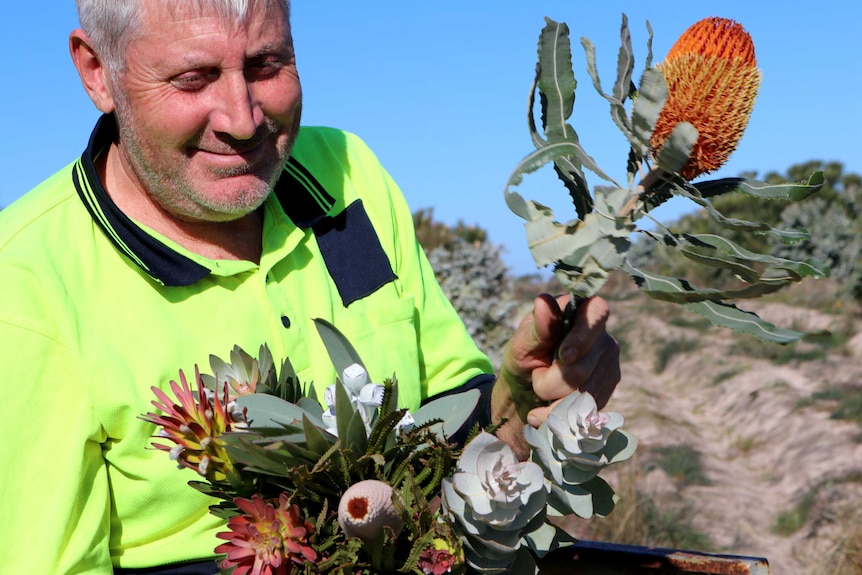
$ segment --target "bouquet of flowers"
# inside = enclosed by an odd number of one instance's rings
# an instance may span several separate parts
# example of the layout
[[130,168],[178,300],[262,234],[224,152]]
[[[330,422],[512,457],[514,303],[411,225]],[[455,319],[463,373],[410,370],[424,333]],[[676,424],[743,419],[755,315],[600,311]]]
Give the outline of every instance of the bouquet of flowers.
[[[155,387],[157,411],[142,417],[159,427],[157,448],[202,477],[190,484],[220,501],[210,509],[227,522],[216,552],[223,554],[222,567],[235,575],[417,573],[536,573],[536,558],[573,540],[553,522],[553,517],[606,515],[614,508],[615,493],[599,475],[602,469],[631,457],[638,442],[622,428],[622,415],[599,412],[591,395],[575,392],[559,402],[539,429],[524,429],[532,457],[523,462],[489,430],[472,429],[462,450],[449,441],[476,409],[478,390],[435,399],[412,414],[399,407],[397,380],[372,381],[352,346],[335,327],[320,319],[316,323],[339,378],[323,392],[323,406],[312,384],[303,385],[287,359],[277,368],[265,345],[255,358],[235,347],[229,363],[212,356],[210,376],[196,371],[192,385],[183,374],[170,384],[173,396]],[[731,230],[773,234],[789,242],[806,238],[802,230],[778,230],[762,223],[723,217],[708,201],[713,196],[735,190],[759,198],[803,199],[820,188],[823,174],[815,174],[805,183],[775,186],[734,178],[691,184],[690,179],[719,167],[738,143],[751,111],[760,79],[750,37],[737,23],[715,17],[696,23],[681,36],[662,65],[653,66],[650,53],[639,87],[632,82],[633,60],[627,21],[623,16],[617,80],[611,93],[602,92],[591,42],[583,40],[593,85],[610,104],[612,119],[631,145],[627,162],[628,186],[617,185],[585,152],[567,120],[573,109],[575,86],[567,27],[550,19],[540,35],[536,81],[531,92],[528,121],[535,149],[518,164],[504,190],[509,207],[525,220],[529,245],[538,266],[550,266],[576,299],[594,296],[612,270],[625,269],[650,296],[681,304],[716,323],[777,342],[789,342],[804,334],[775,326],[724,301],[730,298],[762,296],[805,276],[822,276],[828,272],[817,262],[796,262],[751,252],[718,235],[639,230],[650,238],[678,248],[691,262],[732,270],[746,285],[738,289],[697,288],[684,280],[663,277],[634,268],[625,258],[637,220],[673,195],[687,197]],[[578,218],[559,224],[548,208],[515,192],[522,176],[550,162],[571,196]],[[585,168],[614,185],[588,190]],[[538,92],[541,109],[541,132],[532,114]]]
[[469,419],[480,395],[476,390],[446,396],[428,403],[414,413],[398,408],[398,384],[395,378],[373,383],[350,342],[327,321],[315,320],[339,377],[324,393],[325,407],[317,401],[313,384],[302,386],[287,359],[277,370],[265,345],[255,359],[238,347],[232,351],[230,363],[211,356],[211,376],[196,371],[193,387],[181,371],[179,381],[170,382],[174,398],[154,386],[156,412],[143,417],[160,428],[158,435],[169,443],[154,443],[182,467],[193,469],[202,477],[190,485],[221,500],[210,511],[227,520],[227,530],[217,536],[226,541],[214,549],[224,555],[221,566],[236,575],[296,573],[395,573],[536,572],[533,556],[573,541],[548,518],[575,513],[583,517],[608,514],[614,505],[613,491],[598,475],[603,468],[632,456],[637,440],[620,429],[624,419],[617,413],[598,413],[594,399],[586,393],[574,393],[554,408],[544,425],[525,433],[534,453],[530,461],[520,462],[509,447],[486,430],[475,429],[462,451],[447,439]]

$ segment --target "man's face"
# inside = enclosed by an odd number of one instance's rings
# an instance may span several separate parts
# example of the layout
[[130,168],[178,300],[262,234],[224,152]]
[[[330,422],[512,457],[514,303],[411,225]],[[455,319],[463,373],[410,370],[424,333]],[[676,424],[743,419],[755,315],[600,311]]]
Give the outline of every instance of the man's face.
[[158,11],[158,2],[142,2],[141,35],[128,46],[125,70],[116,81],[114,104],[120,131],[120,150],[123,169],[139,191],[150,194],[162,207],[178,218],[193,221],[228,221],[244,216],[258,207],[268,196],[295,139],[300,120],[301,94],[290,32],[279,9],[255,9],[245,23],[236,26],[216,16],[202,16],[183,9]]

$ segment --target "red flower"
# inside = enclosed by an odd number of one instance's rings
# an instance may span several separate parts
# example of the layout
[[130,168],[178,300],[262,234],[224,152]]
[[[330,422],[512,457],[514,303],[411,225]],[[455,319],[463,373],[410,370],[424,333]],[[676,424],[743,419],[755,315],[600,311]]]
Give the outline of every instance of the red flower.
[[312,525],[301,517],[298,505],[288,505],[288,496],[283,493],[278,500],[278,507],[254,494],[251,500],[237,497],[234,501],[243,513],[230,519],[228,523],[229,532],[218,533],[216,537],[228,541],[216,547],[215,552],[227,554],[221,565],[222,570],[236,567],[232,575],[290,575],[294,564],[300,565],[307,561],[316,561],[317,553],[309,544],[309,538],[313,531]]
[[440,549],[429,547],[422,552],[418,560],[417,565],[426,575],[441,575],[444,573],[451,572],[452,568],[456,565],[456,557],[447,549]]

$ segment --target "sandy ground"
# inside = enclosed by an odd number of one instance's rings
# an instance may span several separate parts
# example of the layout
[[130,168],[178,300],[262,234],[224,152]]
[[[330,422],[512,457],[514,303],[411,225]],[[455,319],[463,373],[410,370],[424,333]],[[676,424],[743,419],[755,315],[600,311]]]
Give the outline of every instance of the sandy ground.
[[[862,384],[862,333],[831,349],[824,360],[792,360],[780,365],[739,352],[739,345],[757,346],[757,342],[717,328],[676,327],[665,321],[672,316],[696,321],[697,317],[657,303],[656,314],[638,314],[636,322],[627,311],[644,302],[639,298],[630,302],[612,302],[614,317],[610,330],[618,329],[624,346],[623,379],[608,408],[626,416],[626,428],[640,440],[639,457],[630,464],[639,465],[639,489],[650,492],[656,502],[680,497],[693,508],[692,525],[710,536],[716,552],[767,558],[773,575],[859,573],[846,565],[835,564],[835,552],[855,524],[857,536],[862,533],[862,445],[859,425],[830,418],[830,403],[809,401],[812,394],[827,385]],[[703,469],[711,484],[679,486],[649,461],[651,448],[687,444],[701,452]],[[821,314],[779,304],[761,305],[756,312],[781,325],[813,330],[827,329],[848,331],[856,320],[837,314]],[[807,497],[813,502],[806,525],[789,535],[776,534],[772,528],[779,513],[794,509]],[[654,367],[657,348],[668,339],[697,339],[694,350],[674,355],[660,374]]]

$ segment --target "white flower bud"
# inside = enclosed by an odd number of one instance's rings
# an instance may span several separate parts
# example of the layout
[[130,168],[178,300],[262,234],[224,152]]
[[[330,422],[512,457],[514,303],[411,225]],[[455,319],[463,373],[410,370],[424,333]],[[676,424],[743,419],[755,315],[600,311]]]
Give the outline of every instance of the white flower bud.
[[378,407],[382,404],[384,392],[384,386],[379,384],[370,383],[363,386],[359,393],[359,402],[366,407]]
[[358,395],[363,386],[369,382],[367,372],[360,364],[354,363],[347,367],[342,374],[342,381],[346,389],[354,396]]

